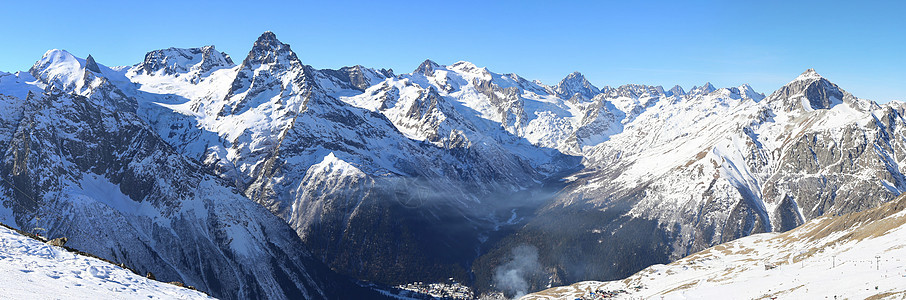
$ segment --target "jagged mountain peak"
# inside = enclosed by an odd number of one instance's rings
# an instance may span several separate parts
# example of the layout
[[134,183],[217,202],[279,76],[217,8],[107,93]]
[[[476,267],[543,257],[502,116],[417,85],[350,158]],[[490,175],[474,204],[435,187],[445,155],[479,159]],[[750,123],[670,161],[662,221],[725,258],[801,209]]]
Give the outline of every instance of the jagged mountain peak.
[[440,67],[440,65],[433,61],[429,59],[427,59],[419,65],[413,72],[414,73],[421,74],[427,76],[432,76],[435,69]]
[[311,85],[314,76],[318,71],[302,63],[288,45],[279,41],[273,32],[266,31],[256,40],[247,56],[243,61],[224,99],[230,99],[239,94],[245,94],[234,99],[229,109],[225,108],[219,112],[223,114],[241,112],[265,102],[253,100],[254,98],[268,91],[277,91],[282,92],[290,83],[294,86],[305,89],[319,86],[315,84]]
[[719,94],[730,99],[735,99],[739,100],[748,99],[753,101],[758,102],[765,98],[764,94],[756,92],[749,84],[744,84],[736,87],[731,87],[716,89],[713,93]]
[[281,45],[282,43],[277,39],[276,34],[271,31],[264,31],[266,32],[262,33],[256,41],[255,44],[257,46],[261,45],[262,46],[272,46]]
[[820,109],[829,109],[836,105],[844,102],[844,98],[851,97],[850,95],[836,85],[820,75],[813,69],[808,69],[793,80],[773,93],[768,97],[769,101],[775,108],[784,111],[792,111],[799,110],[810,111]]
[[196,75],[217,69],[223,68],[227,68],[235,66],[231,58],[228,54],[217,51],[214,45],[210,45],[199,48],[170,48],[151,51],[146,54],[143,62],[135,66],[133,72],[150,75],[159,73],[162,75],[173,75],[183,73],[197,73]]
[[813,68],[809,68],[798,76],[794,81],[809,80],[815,79],[819,79],[823,78],[821,75],[816,72]]
[[682,87],[678,85],[676,85],[668,91],[669,95],[672,96],[682,96],[686,94],[686,93]]
[[89,70],[98,73],[102,72],[101,71],[93,57],[89,54],[87,58],[86,59],[86,70]]
[[234,64],[230,55],[226,53],[218,51],[217,51],[215,46],[213,45],[207,45],[200,48],[200,49],[205,59],[216,55],[222,56],[223,60],[229,64],[234,66]]
[[587,100],[592,98],[601,92],[600,89],[591,84],[581,72],[574,71],[561,80],[554,88],[555,93],[564,98],[572,98],[574,95],[579,94]]
[[283,48],[289,48],[289,45],[279,41],[274,33],[270,31],[267,31],[260,35],[253,45],[253,49],[268,50],[277,50]]
[[660,95],[665,93],[662,87],[658,86],[652,86],[640,84],[627,84],[612,88],[607,88],[603,91],[606,93],[607,98],[612,98],[627,97],[633,99],[649,96],[652,97]]
[[688,94],[697,95],[704,95],[708,94],[717,90],[710,82],[706,82],[704,85],[700,86],[695,86],[690,90]]
[[561,85],[575,83],[583,84],[586,83],[590,84],[584,75],[578,71],[574,71],[562,79],[558,85]]
[[280,42],[272,31],[266,31],[257,39],[245,60],[243,61],[243,65],[248,66],[262,64],[272,64],[289,65],[293,67],[302,67],[302,63],[291,49],[290,45]]
[[354,75],[360,75],[367,71],[368,70],[372,70],[368,68],[361,65],[355,65],[353,66],[345,66],[340,68],[339,71],[341,71]]
[[386,68],[388,69],[382,68],[381,69],[377,71],[379,72],[388,78],[395,77],[394,70],[391,68]]
[[[385,79],[393,76],[392,70],[390,71],[383,69],[378,70],[359,65],[343,67],[337,70],[327,69],[318,70],[318,72],[336,80],[337,88],[341,89],[345,88],[362,91]],[[331,88],[324,86],[322,81],[322,88]]]
[[566,76],[564,79],[564,80],[571,79],[583,80],[585,79],[584,75],[580,72],[578,71],[574,71]]
[[760,93],[756,91],[747,83],[746,83],[736,88],[741,92],[739,93],[747,98],[748,98],[752,99],[756,101],[760,101],[766,97],[763,93]]

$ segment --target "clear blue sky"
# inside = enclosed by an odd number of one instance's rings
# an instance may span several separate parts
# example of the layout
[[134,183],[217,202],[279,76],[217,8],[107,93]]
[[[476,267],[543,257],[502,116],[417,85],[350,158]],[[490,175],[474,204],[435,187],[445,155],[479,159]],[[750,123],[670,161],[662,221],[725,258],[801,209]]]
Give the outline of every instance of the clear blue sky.
[[3,1],[0,11],[0,71],[27,70],[47,49],[63,48],[82,58],[91,53],[102,65],[130,65],[140,62],[147,51],[169,47],[194,47],[211,44],[231,55],[238,64],[245,57],[255,39],[266,30],[274,31],[280,40],[290,44],[304,62],[318,68],[333,68],[357,64],[379,68],[392,68],[398,73],[411,72],[425,57],[446,65],[463,59],[500,73],[514,73],[552,85],[572,71],[580,71],[597,86],[638,83],[689,88],[709,81],[720,88],[749,82],[758,92],[770,93],[810,67],[855,95],[877,101],[906,100],[906,1],[439,1],[291,1],[159,1]]

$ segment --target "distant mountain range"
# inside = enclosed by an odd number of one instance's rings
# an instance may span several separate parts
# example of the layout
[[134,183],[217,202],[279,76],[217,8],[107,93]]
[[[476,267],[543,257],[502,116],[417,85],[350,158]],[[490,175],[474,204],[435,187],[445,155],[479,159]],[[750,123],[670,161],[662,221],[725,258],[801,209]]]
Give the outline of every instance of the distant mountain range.
[[709,83],[691,88],[632,85],[598,88],[576,71],[553,86],[461,62],[443,66],[428,59],[408,75],[360,66],[320,70],[304,64],[289,46],[268,31],[259,37],[241,63],[212,47],[154,50],[135,66],[111,67],[52,49],[27,72],[0,73],[0,148],[6,149],[0,168],[0,221],[52,237],[67,236],[73,246],[154,274],[166,281],[181,281],[221,298],[343,298],[355,293],[374,296],[356,279],[388,285],[455,280],[468,283],[479,292],[501,291],[510,296],[583,280],[621,279],[653,264],[667,263],[706,248],[756,233],[786,231],[822,216],[838,215],[875,208],[906,191],[903,102],[880,104],[853,96],[809,69],[767,97],[746,85],[717,89]]

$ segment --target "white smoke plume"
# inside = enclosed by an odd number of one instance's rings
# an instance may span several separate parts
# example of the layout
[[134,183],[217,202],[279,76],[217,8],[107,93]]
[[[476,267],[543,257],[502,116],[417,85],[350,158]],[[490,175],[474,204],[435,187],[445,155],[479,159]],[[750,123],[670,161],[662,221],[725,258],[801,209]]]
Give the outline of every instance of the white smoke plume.
[[514,299],[521,297],[528,293],[530,287],[529,278],[541,271],[541,266],[538,260],[538,251],[536,247],[524,244],[516,247],[511,250],[510,260],[506,263],[495,268],[495,273],[493,278],[494,284],[498,289],[508,295],[512,295]]

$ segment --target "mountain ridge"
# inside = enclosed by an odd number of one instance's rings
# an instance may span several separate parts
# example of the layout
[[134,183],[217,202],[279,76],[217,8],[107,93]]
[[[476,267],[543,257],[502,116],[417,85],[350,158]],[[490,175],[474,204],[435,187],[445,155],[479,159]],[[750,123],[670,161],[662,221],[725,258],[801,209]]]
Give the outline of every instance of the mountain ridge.
[[[427,59],[411,73],[401,74],[358,66],[320,70],[305,64],[271,32],[263,33],[239,66],[212,47],[150,51],[143,62],[127,68],[87,67],[88,61],[51,51],[48,59],[61,62],[56,69],[41,68],[47,63],[36,63],[32,74],[0,75],[0,94],[43,94],[48,87],[85,97],[108,108],[101,115],[132,112],[177,156],[185,157],[244,199],[250,199],[287,223],[313,255],[344,275],[389,284],[436,280],[472,281],[479,291],[495,290],[493,269],[504,265],[510,250],[526,244],[536,248],[544,275],[530,280],[531,289],[579,280],[624,277],[650,264],[667,262],[713,245],[760,232],[789,230],[819,216],[865,210],[891,199],[906,188],[900,153],[906,149],[895,137],[903,132],[903,108],[894,104],[881,105],[852,96],[811,69],[766,97],[746,84],[719,89],[709,83],[689,89],[633,84],[598,89],[576,71],[553,87],[512,74],[501,74],[465,61],[443,66]],[[47,86],[28,85],[29,76],[48,82]],[[586,253],[612,253],[608,258],[594,257]],[[646,254],[634,262],[633,252]]]

